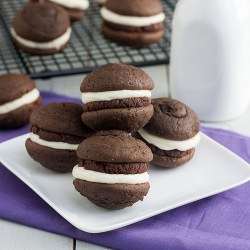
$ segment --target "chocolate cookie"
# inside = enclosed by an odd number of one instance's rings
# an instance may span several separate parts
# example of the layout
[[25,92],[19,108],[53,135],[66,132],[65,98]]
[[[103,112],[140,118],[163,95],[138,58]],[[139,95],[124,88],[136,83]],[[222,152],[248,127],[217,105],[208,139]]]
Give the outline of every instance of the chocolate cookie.
[[15,74],[7,74],[0,76],[0,128],[4,129],[11,128],[16,128],[21,127],[28,124],[30,116],[33,110],[39,106],[41,101],[40,94],[38,90],[35,85],[34,81],[27,76],[20,74]]
[[37,3],[29,3],[25,5],[22,9],[17,12],[14,18],[11,29],[12,36],[16,43],[19,48],[28,53],[36,55],[49,55],[60,51],[64,49],[67,45],[70,39],[71,31],[70,24],[70,20],[67,12],[62,8],[54,4],[46,2],[41,2]]
[[[78,21],[83,17],[84,13],[85,10],[88,9],[89,5],[89,1],[87,0],[48,0],[44,0],[42,1],[53,3],[62,7],[67,11],[72,22],[73,21]],[[30,0],[30,2],[38,2],[42,0],[40,0]]]
[[150,186],[148,181],[149,177],[147,172],[148,168],[148,164],[153,158],[151,151],[143,142],[134,138],[129,134],[123,131],[115,130],[110,131],[100,132],[96,134],[96,135],[85,140],[80,144],[77,150],[77,154],[79,158],[79,163],[73,170],[73,175],[75,179],[73,183],[77,191],[79,192],[89,200],[98,206],[109,209],[121,209],[132,205],[138,201],[143,199],[147,194]]
[[153,107],[151,104],[151,91],[154,86],[153,80],[141,69],[131,66],[123,64],[107,64],[86,76],[81,86],[82,98],[84,105],[84,111],[82,115],[82,120],[86,125],[95,130],[106,130],[119,129],[127,131],[127,132],[136,131],[145,125],[149,121],[153,114]]
[[163,12],[163,7],[159,0],[124,0],[122,4],[116,0],[107,0],[106,4],[101,10],[101,14],[103,19],[102,32],[105,37],[110,40],[117,43],[122,45],[126,45],[139,48],[141,47],[145,47],[160,41],[164,34],[164,22],[165,16]]
[[152,150],[154,158],[152,163],[159,166],[169,168],[181,165],[190,160],[193,156],[197,145],[200,139],[199,131],[200,129],[200,123],[198,118],[194,112],[186,105],[176,100],[168,98],[161,98],[157,99],[153,99],[152,103],[154,107],[154,115],[146,126],[138,131],[140,137]]
[[80,105],[73,103],[51,103],[36,110],[32,113],[30,121],[31,125],[31,132],[30,137],[26,142],[26,149],[31,157],[45,167],[58,172],[69,172],[77,164],[78,160],[76,154],[76,150],[79,144],[86,138],[94,134],[89,128],[88,128],[82,124],[80,117],[82,112],[82,108]]

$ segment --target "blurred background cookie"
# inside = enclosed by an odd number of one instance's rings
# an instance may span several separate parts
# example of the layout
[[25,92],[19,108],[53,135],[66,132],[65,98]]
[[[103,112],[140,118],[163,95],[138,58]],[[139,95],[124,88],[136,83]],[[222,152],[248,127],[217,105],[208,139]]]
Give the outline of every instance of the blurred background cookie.
[[[70,17],[71,21],[78,21],[83,17],[84,13],[85,10],[88,9],[89,5],[89,1],[87,0],[43,0],[44,2],[48,2],[56,4],[64,8],[68,13]],[[41,0],[29,0],[32,2],[41,2]]]
[[152,163],[162,167],[175,167],[183,164],[190,160],[194,156],[195,148],[200,140],[200,136],[199,132],[200,128],[200,122],[196,114],[186,105],[176,100],[168,98],[161,98],[157,99],[153,99],[152,103],[154,107],[154,115],[146,126],[138,131],[139,134],[143,140],[149,146],[153,153],[154,157]]
[[122,45],[126,45],[134,47],[145,47],[160,41],[164,34],[164,23],[165,15],[163,12],[163,6],[159,0],[126,0],[122,1],[112,0],[108,0],[105,5],[101,10],[101,15],[103,19],[102,32],[105,37],[110,40],[117,43]]
[[11,32],[12,36],[16,43],[19,48],[28,53],[36,55],[48,55],[53,54],[62,50],[66,47],[70,39],[71,34],[70,21],[68,13],[62,8],[54,4],[40,2],[42,3],[29,3],[25,5],[22,9],[17,12],[12,23]]
[[83,109],[82,120],[86,125],[95,130],[108,130],[115,129],[124,130],[128,132],[137,131],[149,121],[153,114],[153,107],[151,104],[151,90],[153,89],[154,85],[153,81],[149,75],[141,69],[131,66],[123,64],[117,64],[108,64],[95,70],[86,76],[81,86],[82,98],[84,104]]
[[105,4],[107,0],[95,0],[98,5],[101,6]]
[[35,82],[26,75],[19,74],[15,74],[7,74],[0,76],[0,128],[16,128],[21,127],[28,124],[31,113],[35,109],[40,105],[41,101],[40,94],[38,90],[35,85]]
[[89,200],[98,206],[109,209],[120,209],[131,206],[138,201],[143,199],[147,195],[150,185],[149,186],[148,164],[152,159],[152,154],[149,148],[141,141],[134,138],[129,134],[123,131],[107,131],[105,132],[100,132],[82,142],[77,150],[77,154],[80,160],[78,165],[73,169],[74,185],[77,191],[79,192]]
[[91,130],[82,124],[81,119],[82,108],[80,105],[73,103],[51,103],[38,109],[33,112],[30,120],[31,128],[30,138],[26,142],[26,149],[31,157],[45,167],[57,172],[69,172],[78,162],[76,154],[76,150],[78,146],[84,139],[93,134]]

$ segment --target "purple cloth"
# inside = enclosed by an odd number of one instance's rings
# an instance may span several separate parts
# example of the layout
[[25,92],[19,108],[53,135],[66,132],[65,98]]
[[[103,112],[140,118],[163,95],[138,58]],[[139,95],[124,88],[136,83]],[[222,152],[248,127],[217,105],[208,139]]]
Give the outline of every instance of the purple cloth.
[[[114,231],[98,234],[89,234],[77,229],[70,224],[58,214],[54,210],[26,185],[0,164],[0,217],[4,219],[9,220],[55,233],[117,249],[136,249],[141,250],[152,249],[190,249],[194,250],[209,249],[217,250],[226,249],[250,249],[250,183],[241,186],[220,194],[198,201],[159,215],[135,224]],[[218,129],[203,128],[203,132],[216,140],[250,163],[250,138],[242,136],[238,134]],[[68,101],[79,102],[79,100],[49,93],[43,92],[43,97],[44,103],[53,102]],[[0,131],[0,142],[25,133],[28,131],[28,126],[22,129],[10,131]]]

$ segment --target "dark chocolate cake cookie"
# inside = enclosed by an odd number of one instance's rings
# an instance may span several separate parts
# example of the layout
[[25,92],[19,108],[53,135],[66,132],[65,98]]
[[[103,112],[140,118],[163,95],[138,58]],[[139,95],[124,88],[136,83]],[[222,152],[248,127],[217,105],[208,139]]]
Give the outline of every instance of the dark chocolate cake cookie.
[[0,76],[0,128],[8,129],[21,127],[28,124],[31,113],[35,109],[40,105],[41,101],[40,94],[38,90],[35,85],[35,82],[26,75],[9,73],[4,75]]
[[76,149],[81,142],[93,133],[90,129],[83,125],[80,118],[82,112],[82,108],[80,105],[73,103],[51,103],[36,110],[32,113],[30,121],[31,125],[31,130],[30,137],[26,142],[26,147],[29,154],[33,159],[45,167],[58,172],[67,172],[71,171],[78,161],[76,154]]
[[[89,5],[89,1],[87,0],[43,0],[44,2],[48,2],[53,3],[62,7],[67,11],[70,17],[71,21],[78,21],[83,17],[84,13],[84,11],[88,9]],[[42,0],[30,0],[30,2],[39,2]]]
[[11,29],[12,36],[18,47],[24,51],[31,54],[36,55],[48,55],[53,54],[62,50],[66,47],[70,39],[71,31],[70,24],[70,20],[67,12],[62,8],[54,4],[45,2],[37,3],[29,3],[25,5],[22,9],[17,12],[14,18]]
[[145,47],[160,41],[164,34],[164,23],[165,16],[163,12],[163,7],[159,0],[125,0],[121,2],[116,0],[108,0],[105,5],[101,10],[101,14],[103,19],[102,32],[105,37],[110,40],[122,45],[126,45],[134,47]]
[[120,209],[131,206],[138,201],[143,199],[147,195],[149,188],[148,164],[152,159],[152,154],[149,148],[141,141],[134,138],[129,134],[123,131],[114,130],[112,131],[100,132],[82,142],[77,150],[77,154],[80,160],[77,166],[73,169],[74,185],[77,191],[78,191],[89,200],[98,206],[109,209]]
[[140,137],[152,150],[154,158],[152,162],[154,164],[163,167],[175,167],[181,165],[190,160],[193,156],[197,145],[200,139],[199,131],[200,129],[200,123],[198,118],[194,112],[186,105],[176,100],[168,98],[160,98],[158,99],[153,99],[152,103],[154,107],[154,115],[146,126],[138,131]]
[[86,125],[95,130],[108,130],[115,129],[124,130],[128,132],[136,131],[145,125],[149,121],[153,114],[153,107],[151,104],[151,91],[154,86],[153,80],[141,69],[131,66],[123,64],[107,64],[86,76],[81,86],[82,98],[84,105],[83,109],[82,120]]

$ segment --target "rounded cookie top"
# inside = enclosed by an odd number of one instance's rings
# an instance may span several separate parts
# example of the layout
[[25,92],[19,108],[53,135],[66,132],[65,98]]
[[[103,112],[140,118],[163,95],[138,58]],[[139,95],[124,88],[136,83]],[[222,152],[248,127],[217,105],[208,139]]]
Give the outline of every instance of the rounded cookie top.
[[10,102],[14,100],[19,98],[28,92],[35,88],[35,83],[32,79],[25,75],[21,74],[8,73],[0,76],[0,105],[4,104],[5,103]]
[[158,0],[124,0],[121,5],[120,1],[114,0],[108,0],[105,5],[106,8],[118,14],[128,16],[134,16],[143,17],[152,16],[160,13],[163,12],[163,7],[160,1]]
[[100,92],[122,90],[153,90],[154,84],[152,78],[145,72],[141,69],[133,66],[123,64],[115,63],[111,63],[103,66],[95,70],[86,76],[81,86],[81,92]]
[[193,110],[181,102],[177,100],[168,98],[160,98],[156,99],[152,99],[152,103],[154,107],[154,112],[153,116],[147,125],[143,128],[149,133],[162,138],[173,140],[186,140],[191,138],[195,136],[199,132],[200,128],[200,123],[199,119]]
[[15,16],[12,24],[14,28],[16,33],[23,38],[31,41],[40,42],[49,42],[63,35],[68,29],[70,24],[70,20],[68,14],[62,7],[46,2],[40,3],[29,3],[25,5],[22,9],[17,12]]
[[81,122],[82,106],[78,104],[74,103],[64,102],[66,103],[50,103],[35,110],[32,114],[30,120],[31,125],[37,127],[46,131],[57,133],[86,137],[93,135],[93,131],[87,127]]
[[77,155],[80,159],[97,161],[98,162],[103,162],[126,163],[131,163],[150,162],[153,158],[152,152],[145,143],[140,140],[134,138],[129,134],[123,131],[117,130],[112,130],[110,131],[106,131],[100,132],[93,136],[83,141],[79,146],[77,150]]

